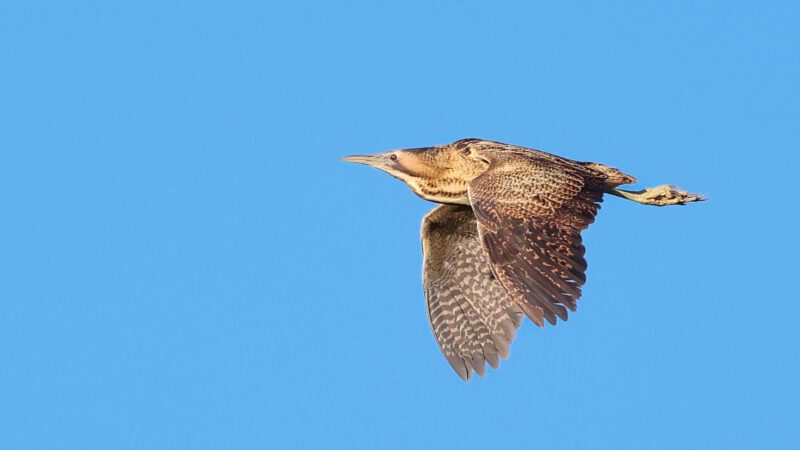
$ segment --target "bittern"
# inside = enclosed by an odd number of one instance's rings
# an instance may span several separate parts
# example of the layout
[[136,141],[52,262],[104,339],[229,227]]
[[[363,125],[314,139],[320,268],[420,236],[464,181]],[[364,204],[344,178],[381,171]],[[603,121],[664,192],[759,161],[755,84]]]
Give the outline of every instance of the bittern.
[[524,315],[539,327],[568,319],[568,311],[575,311],[586,276],[585,251],[580,233],[594,221],[605,193],[646,205],[667,206],[700,201],[704,198],[668,185],[636,191],[621,190],[618,186],[637,182],[634,177],[600,163],[574,161],[545,152],[488,140],[464,139],[450,144],[431,147],[395,150],[377,154],[346,156],[343,161],[370,165],[404,181],[417,196],[439,204],[424,217],[421,228],[423,256],[423,285],[431,328],[445,358],[462,379],[468,380],[472,372],[484,377],[486,363],[496,369],[500,360],[508,357],[510,345]]

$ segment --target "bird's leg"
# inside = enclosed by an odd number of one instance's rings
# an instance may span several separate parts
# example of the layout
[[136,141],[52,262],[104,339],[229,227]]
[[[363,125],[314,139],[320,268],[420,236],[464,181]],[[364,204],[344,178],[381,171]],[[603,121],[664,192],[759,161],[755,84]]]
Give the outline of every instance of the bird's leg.
[[631,191],[614,188],[607,189],[607,192],[613,195],[645,205],[662,206],[677,205],[681,205],[692,202],[696,202],[705,200],[705,198],[697,194],[687,192],[675,186],[669,185],[658,186],[637,191]]

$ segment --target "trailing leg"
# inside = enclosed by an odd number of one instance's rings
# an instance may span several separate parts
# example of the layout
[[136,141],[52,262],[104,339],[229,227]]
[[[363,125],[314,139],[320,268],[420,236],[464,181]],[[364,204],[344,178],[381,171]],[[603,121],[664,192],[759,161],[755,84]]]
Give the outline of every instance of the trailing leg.
[[620,197],[642,204],[656,206],[683,205],[687,203],[706,200],[703,196],[685,191],[675,186],[669,185],[663,185],[657,187],[649,188],[637,191],[631,191],[609,187],[606,191],[611,194]]

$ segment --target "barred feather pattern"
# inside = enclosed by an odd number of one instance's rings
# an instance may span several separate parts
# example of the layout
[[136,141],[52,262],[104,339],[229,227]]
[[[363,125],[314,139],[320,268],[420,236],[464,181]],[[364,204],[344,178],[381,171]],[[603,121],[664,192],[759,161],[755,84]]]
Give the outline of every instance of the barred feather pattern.
[[424,218],[421,231],[423,250],[423,282],[431,328],[438,344],[447,361],[462,379],[468,380],[473,372],[484,377],[486,363],[496,369],[500,360],[508,357],[510,344],[523,317],[523,312],[508,296],[500,283],[494,277],[479,239],[476,220],[470,206],[442,205],[434,209]]

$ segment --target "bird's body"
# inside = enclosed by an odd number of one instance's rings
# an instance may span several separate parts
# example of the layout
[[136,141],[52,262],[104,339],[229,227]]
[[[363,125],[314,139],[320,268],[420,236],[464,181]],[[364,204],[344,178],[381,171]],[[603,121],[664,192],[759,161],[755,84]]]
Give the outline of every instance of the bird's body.
[[496,368],[500,358],[505,358],[523,314],[539,326],[567,319],[568,310],[575,311],[585,279],[586,263],[580,233],[594,221],[604,192],[641,203],[662,206],[698,201],[703,198],[668,186],[634,192],[617,189],[618,185],[634,183],[636,179],[604,164],[574,161],[544,152],[492,141],[465,139],[447,145],[394,151],[374,155],[345,157],[346,161],[366,164],[380,169],[403,181],[420,197],[440,204],[424,218],[421,229],[423,248],[423,282],[432,329],[442,351],[454,370],[466,381],[472,370],[481,375],[485,373],[485,362]]

